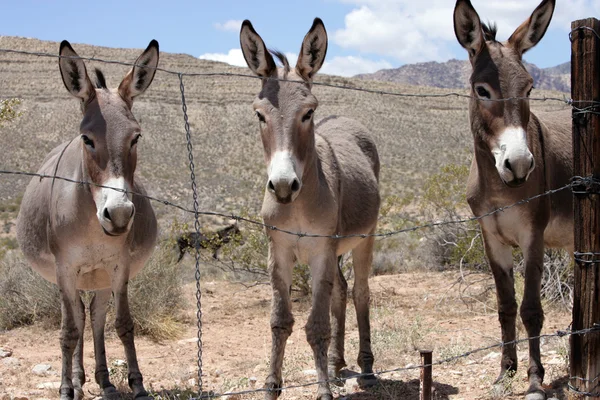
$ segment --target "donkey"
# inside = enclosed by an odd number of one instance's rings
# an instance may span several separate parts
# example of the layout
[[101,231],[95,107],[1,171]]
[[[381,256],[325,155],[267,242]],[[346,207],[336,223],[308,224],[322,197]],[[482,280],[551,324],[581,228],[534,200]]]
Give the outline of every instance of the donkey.
[[[23,253],[33,268],[47,280],[58,284],[61,293],[62,317],[60,340],[62,355],[61,399],[82,399],[85,379],[83,360],[83,340],[86,309],[79,295],[82,290],[95,291],[90,307],[96,367],[95,378],[106,398],[121,398],[109,379],[105,353],[104,332],[108,301],[113,293],[116,311],[115,329],[124,346],[128,367],[128,381],[135,398],[148,398],[138,365],[134,343],[134,324],[129,310],[127,289],[129,279],[138,273],[153,251],[157,233],[157,222],[151,205],[145,197],[132,196],[131,192],[145,194],[144,188],[134,179],[137,156],[137,146],[141,130],[132,112],[133,100],[147,89],[154,77],[159,58],[159,45],[154,39],[136,61],[134,66],[115,90],[107,88],[103,74],[97,69],[95,88],[88,76],[85,65],[67,41],[61,43],[59,65],[64,84],[69,92],[80,100],[83,116],[80,126],[79,140],[74,139],[57,147],[48,154],[38,172],[91,183],[75,184],[58,179],[32,179],[24,194],[17,223],[17,237]],[[99,186],[115,187],[117,191]]]
[[[537,116],[530,112],[529,97],[533,87],[533,79],[522,64],[522,55],[542,39],[552,18],[556,0],[543,0],[528,19],[518,27],[506,42],[496,41],[496,27],[483,24],[469,0],[458,0],[454,12],[454,30],[459,43],[468,51],[472,69],[471,79],[470,121],[474,142],[474,156],[467,185],[467,199],[474,215],[481,215],[492,210],[567,184],[572,176],[571,118],[569,111]],[[520,315],[529,337],[539,336],[544,319],[540,296],[544,251],[545,246],[566,249],[572,253],[574,245],[572,206],[572,195],[566,190],[550,196],[545,196],[479,220],[483,235],[485,250],[496,284],[499,319],[504,343],[516,338],[517,305],[515,297],[512,248],[517,246],[522,250],[525,264],[525,285]],[[541,363],[539,338],[529,341],[529,386],[526,399],[530,400],[547,398],[542,385],[544,369]],[[509,372],[517,369],[516,345],[505,345],[502,352],[500,380]]]
[[240,231],[237,223],[226,226],[212,234],[208,234],[193,232],[188,232],[182,235],[177,238],[177,243],[179,250],[179,256],[177,262],[179,263],[186,253],[187,248],[201,249],[199,248],[209,249],[213,251],[212,258],[217,259],[218,250],[225,244],[229,243],[233,239],[237,239],[236,243],[243,244]]
[[[296,66],[293,70],[283,54],[272,51],[284,67],[278,68],[263,41],[248,20],[243,21],[240,34],[241,47],[246,61],[251,70],[262,79],[262,88],[253,105],[259,124],[268,176],[261,214],[265,223],[296,232],[308,232],[324,235],[372,234],[376,228],[380,200],[378,185],[380,164],[376,147],[366,128],[354,120],[332,116],[323,119],[315,125],[314,116],[319,101],[311,92],[313,78],[323,64],[327,49],[327,34],[322,21],[317,17],[303,41]],[[374,237],[334,239],[326,237],[302,238],[267,229],[269,242],[268,261],[273,291],[271,324],[272,338],[270,373],[266,381],[266,399],[275,399],[281,394],[282,376],[281,371],[286,341],[291,333],[294,322],[291,310],[290,294],[294,264],[300,262],[310,264],[312,279],[312,308],[305,328],[308,342],[313,349],[319,383],[318,399],[333,399],[327,380],[329,375],[336,376],[345,365],[344,342],[347,284],[337,265],[337,256],[352,250],[355,274],[355,283],[353,293],[359,327],[360,345],[358,364],[367,376],[363,384],[373,384],[375,379],[372,368],[374,359],[370,346],[369,293],[368,279],[372,262]],[[330,323],[330,308],[334,322]]]

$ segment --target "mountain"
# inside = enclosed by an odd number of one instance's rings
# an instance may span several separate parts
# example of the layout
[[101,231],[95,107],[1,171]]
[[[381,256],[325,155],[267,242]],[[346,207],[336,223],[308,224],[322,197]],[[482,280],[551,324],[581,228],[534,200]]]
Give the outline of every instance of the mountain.
[[[452,59],[446,62],[428,62],[405,65],[399,68],[381,70],[374,73],[356,75],[355,78],[367,80],[375,80],[402,83],[406,84],[444,88],[467,88],[471,69],[469,61]],[[536,89],[570,92],[570,61],[554,67],[542,69],[533,64],[525,62],[525,66],[534,79],[534,84]]]

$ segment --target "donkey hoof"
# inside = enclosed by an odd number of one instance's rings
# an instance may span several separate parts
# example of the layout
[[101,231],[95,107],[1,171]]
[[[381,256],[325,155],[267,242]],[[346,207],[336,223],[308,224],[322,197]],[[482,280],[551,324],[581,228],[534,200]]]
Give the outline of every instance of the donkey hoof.
[[73,400],[75,396],[75,392],[73,388],[67,387],[61,387],[59,391],[60,396],[60,400]]
[[369,388],[375,386],[378,382],[376,376],[372,374],[367,374],[369,375],[365,375],[358,378],[358,383],[360,388],[363,389]]
[[268,390],[265,393],[265,400],[276,400],[281,394],[281,386],[282,388],[281,382],[275,382],[268,380],[266,381],[264,388]]
[[547,396],[545,392],[541,389],[536,389],[533,391],[529,391],[526,395],[525,400],[546,400]]
[[103,389],[102,399],[105,400],[119,400],[121,399],[121,395],[114,386],[108,386]]

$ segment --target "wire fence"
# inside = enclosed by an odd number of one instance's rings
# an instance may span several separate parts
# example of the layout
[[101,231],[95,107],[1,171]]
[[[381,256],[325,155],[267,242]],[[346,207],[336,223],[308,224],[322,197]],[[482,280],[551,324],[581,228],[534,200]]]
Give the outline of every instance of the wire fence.
[[[570,188],[575,193],[589,193],[589,188],[597,186],[599,182],[591,177],[574,176],[570,182],[561,187],[550,189],[542,193],[490,211],[478,216],[460,218],[451,220],[435,221],[406,228],[381,232],[348,235],[334,234],[322,234],[311,232],[294,232],[238,215],[211,211],[199,210],[193,151],[192,137],[188,120],[185,90],[184,77],[232,77],[256,79],[264,79],[254,75],[225,72],[181,72],[156,67],[157,71],[177,76],[179,80],[184,123],[184,128],[187,146],[193,202],[193,209],[149,195],[98,184],[92,182],[75,180],[60,176],[5,169],[0,170],[1,175],[17,175],[61,180],[80,185],[91,185],[123,192],[171,207],[193,215],[195,232],[200,233],[199,215],[214,216],[227,218],[261,227],[267,230],[277,231],[300,238],[329,238],[333,239],[378,237],[387,238],[404,233],[448,225],[466,223],[479,220]],[[600,115],[600,102],[583,101],[564,97],[514,97],[494,99],[484,99],[460,92],[434,93],[413,93],[379,90],[320,82],[316,81],[312,84],[343,90],[357,91],[379,95],[412,98],[444,98],[451,97],[473,99],[480,101],[498,101],[503,102],[517,100],[544,101],[554,101],[572,107],[574,116],[585,114]],[[220,393],[203,393],[202,352],[202,298],[199,248],[196,248],[195,265],[198,336],[198,385],[201,393],[199,399],[217,398],[227,395],[241,395],[264,392],[281,391],[311,386],[341,380],[316,381],[274,389],[263,388],[236,392]],[[593,334],[600,334],[600,325],[596,325],[591,328],[575,331],[566,330],[508,342],[495,344],[471,350],[459,355],[443,359],[430,364],[376,371],[372,375],[379,376],[395,372],[406,371],[452,362],[486,350],[527,342],[538,339]],[[42,57],[61,58],[56,54],[1,48],[0,53]],[[575,260],[587,264],[594,264],[600,262],[600,254],[575,252]],[[134,63],[90,57],[67,57],[102,63],[134,66]],[[580,392],[569,384],[569,388],[578,394],[590,397],[598,396],[598,392]],[[372,374],[357,374],[345,379],[365,377]],[[585,380],[579,377],[571,377],[570,380]],[[592,390],[599,388],[597,383]],[[600,379],[596,377],[591,383]],[[283,80],[277,78],[268,79]]]

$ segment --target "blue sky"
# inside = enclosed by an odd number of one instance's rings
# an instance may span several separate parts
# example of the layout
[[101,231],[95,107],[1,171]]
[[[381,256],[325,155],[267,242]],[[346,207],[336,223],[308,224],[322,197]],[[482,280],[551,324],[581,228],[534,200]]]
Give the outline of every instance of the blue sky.
[[[329,50],[323,72],[349,76],[359,73],[400,66],[407,63],[430,61],[445,61],[451,58],[466,59],[466,52],[457,44],[452,27],[453,0],[307,0],[300,2],[264,0],[260,2],[223,0],[219,1],[127,1],[105,0],[101,2],[79,1],[51,1],[17,0],[3,3],[0,15],[0,35],[13,35],[57,41],[67,39],[73,43],[84,43],[111,47],[144,48],[152,37],[160,41],[161,51],[183,53],[238,64],[244,64],[239,47],[239,25],[243,19],[250,19],[269,47],[278,49],[293,57],[297,54],[303,37],[316,15],[323,19],[329,35]],[[557,0],[558,4],[549,30],[540,44],[525,55],[525,59],[542,67],[554,66],[570,59],[568,33],[571,20],[600,15],[600,0]],[[505,40],[519,24],[527,18],[540,0],[471,0],[483,21],[497,21],[499,28],[498,39]]]

